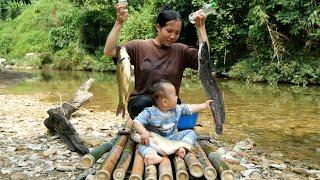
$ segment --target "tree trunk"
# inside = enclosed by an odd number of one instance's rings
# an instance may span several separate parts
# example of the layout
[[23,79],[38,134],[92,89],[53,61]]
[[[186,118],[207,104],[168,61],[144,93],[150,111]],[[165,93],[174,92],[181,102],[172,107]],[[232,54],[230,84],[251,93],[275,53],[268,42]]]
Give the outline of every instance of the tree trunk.
[[79,136],[72,124],[69,121],[72,113],[76,111],[94,95],[87,90],[92,86],[94,79],[91,78],[81,85],[76,94],[69,102],[62,103],[60,107],[47,110],[49,117],[45,119],[44,123],[47,128],[51,131],[59,134],[63,142],[67,144],[68,148],[72,151],[77,151],[81,153],[81,154],[85,154],[89,152],[88,148],[84,146],[82,141]]
[[204,173],[203,171],[203,167],[200,163],[198,159],[196,158],[195,154],[191,153],[192,152],[188,152],[185,157],[184,159],[187,166],[191,175],[194,177],[198,178],[202,177]]
[[168,157],[163,157],[163,160],[160,162],[159,167],[159,180],[173,180],[172,170],[171,163]]
[[195,147],[198,154],[198,159],[201,164],[204,168],[204,174],[205,178],[209,180],[213,180],[216,179],[217,175],[216,169],[213,167],[208,158],[206,154],[198,143],[196,141]]

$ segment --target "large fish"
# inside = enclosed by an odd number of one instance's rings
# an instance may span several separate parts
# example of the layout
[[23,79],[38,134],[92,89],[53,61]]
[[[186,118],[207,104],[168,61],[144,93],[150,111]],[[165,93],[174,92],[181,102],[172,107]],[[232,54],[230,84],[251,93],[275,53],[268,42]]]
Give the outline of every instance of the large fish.
[[[160,155],[170,155],[174,153],[180,148],[182,147],[188,150],[189,151],[194,151],[194,146],[188,143],[183,141],[171,140],[167,139],[164,137],[156,133],[152,132],[150,132],[149,146],[156,150]],[[141,140],[140,134],[136,133],[131,133],[131,139],[136,142],[140,144]]]
[[199,47],[198,56],[198,66],[199,70],[198,70],[200,81],[208,97],[208,98],[213,100],[213,103],[210,105],[212,113],[214,118],[215,126],[215,130],[217,134],[221,135],[222,133],[222,124],[225,120],[224,101],[215,79],[212,74],[212,71],[210,61],[210,55],[208,45],[206,42],[202,42]]
[[117,71],[116,76],[118,84],[118,89],[119,101],[116,113],[117,116],[121,114],[124,119],[126,110],[126,105],[128,100],[129,94],[130,93],[129,90],[130,83],[132,80],[131,73],[131,69],[130,58],[125,48],[126,47],[121,47],[119,52],[117,64]]

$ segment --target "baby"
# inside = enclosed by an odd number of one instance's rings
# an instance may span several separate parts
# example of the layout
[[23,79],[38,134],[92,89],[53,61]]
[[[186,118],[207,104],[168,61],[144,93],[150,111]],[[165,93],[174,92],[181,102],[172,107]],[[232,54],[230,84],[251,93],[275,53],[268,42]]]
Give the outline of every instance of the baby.
[[[133,123],[136,130],[141,136],[141,144],[138,149],[144,160],[145,165],[157,164],[162,161],[162,157],[158,155],[156,151],[148,145],[149,143],[150,131],[157,133],[166,138],[173,140],[184,141],[193,145],[197,138],[196,134],[193,130],[187,129],[189,130],[178,131],[177,126],[178,121],[180,118],[181,114],[190,115],[193,113],[201,111],[210,108],[210,103],[212,103],[212,100],[208,100],[201,104],[183,104],[177,105],[178,98],[176,94],[176,90],[173,84],[168,81],[164,80],[160,80],[154,83],[153,82],[150,92],[152,98],[155,106],[145,108],[138,116],[134,118]],[[179,148],[174,154],[184,159],[187,151],[183,148]]]

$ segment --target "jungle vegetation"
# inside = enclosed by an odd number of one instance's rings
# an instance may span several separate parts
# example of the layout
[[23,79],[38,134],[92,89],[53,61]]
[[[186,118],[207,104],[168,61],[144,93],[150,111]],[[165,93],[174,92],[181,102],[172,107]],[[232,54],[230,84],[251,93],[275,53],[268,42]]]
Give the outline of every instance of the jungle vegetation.
[[[218,76],[243,79],[249,82],[267,82],[271,84],[284,83],[290,83],[298,85],[320,84],[320,2],[315,0],[227,0],[217,0],[218,8],[217,14],[208,16],[206,26],[210,42],[211,60]],[[6,64],[30,65],[36,68],[47,68],[96,71],[107,71],[116,69],[111,59],[103,56],[103,49],[106,38],[115,21],[115,7],[116,0],[0,0],[0,57],[7,59]],[[197,48],[197,35],[195,27],[187,21],[188,14],[198,9],[207,1],[199,0],[129,0],[129,18],[121,32],[120,43],[138,38],[145,39],[154,37],[155,31],[154,23],[156,15],[165,4],[169,4],[183,16],[183,30],[179,41]],[[33,52],[35,56],[25,56]]]

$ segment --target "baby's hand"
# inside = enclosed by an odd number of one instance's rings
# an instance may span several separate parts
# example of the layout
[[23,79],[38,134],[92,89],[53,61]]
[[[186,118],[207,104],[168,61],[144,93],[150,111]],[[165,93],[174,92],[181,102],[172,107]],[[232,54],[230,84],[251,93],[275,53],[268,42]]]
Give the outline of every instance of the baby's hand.
[[141,136],[141,144],[148,145],[149,145],[150,139],[149,140],[150,134],[147,130],[146,132],[142,133]]
[[210,108],[211,103],[213,103],[213,100],[208,100],[203,104],[206,104],[207,108]]

